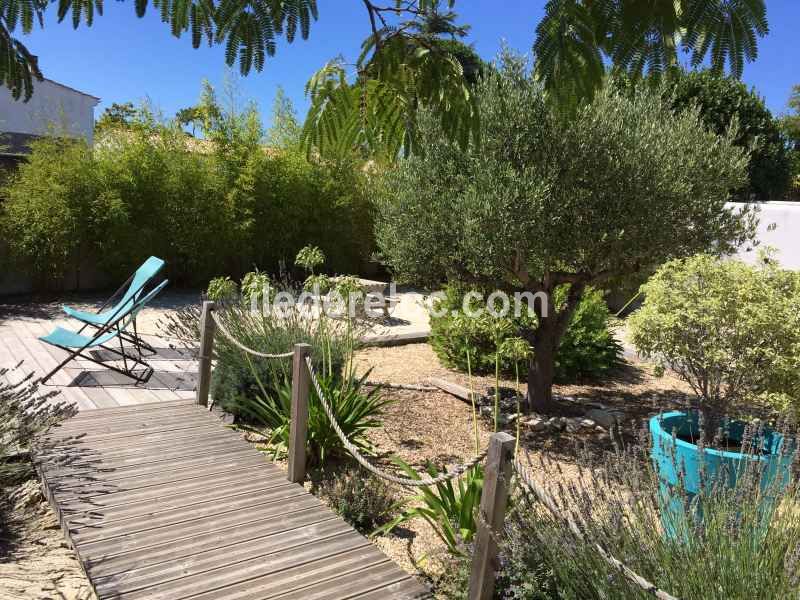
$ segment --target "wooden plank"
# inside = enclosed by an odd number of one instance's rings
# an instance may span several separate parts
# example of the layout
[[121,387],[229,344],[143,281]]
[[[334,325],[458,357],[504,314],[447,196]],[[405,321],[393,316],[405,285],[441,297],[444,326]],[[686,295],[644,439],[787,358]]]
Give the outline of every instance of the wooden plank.
[[296,587],[298,581],[316,581],[330,574],[346,572],[357,569],[365,564],[376,564],[388,562],[387,558],[375,549],[369,541],[354,532],[271,556],[269,562],[259,557],[231,565],[223,565],[216,569],[160,585],[154,585],[126,595],[126,599],[152,598],[168,592],[169,597],[176,600],[189,597],[199,599],[223,596],[220,590],[224,588],[224,598],[271,597],[265,590],[259,590],[256,595],[230,594],[241,586],[250,587],[254,578],[269,578],[272,596],[276,596],[276,591]]
[[130,406],[109,408],[105,408],[101,411],[88,411],[80,413],[73,419],[77,420],[92,419],[92,418],[107,419],[115,415],[140,414],[144,411],[150,412],[158,410],[168,410],[174,406],[180,406],[194,404],[184,399],[177,399],[173,400],[169,400],[156,403],[150,403],[140,406]]
[[56,456],[45,467],[48,473],[48,477],[60,477],[70,472],[80,473],[90,468],[103,472],[110,470],[120,470],[130,467],[136,467],[144,465],[154,465],[161,468],[171,461],[189,457],[195,457],[199,454],[216,457],[225,456],[227,451],[231,452],[242,449],[241,445],[227,434],[198,440],[194,439],[194,443],[190,445],[168,443],[146,448],[132,455],[129,448],[118,449],[105,452],[85,453],[82,458],[78,456],[73,460],[61,462]]
[[215,425],[218,421],[214,415],[204,411],[181,411],[178,415],[171,412],[144,416],[137,419],[115,420],[94,420],[90,423],[68,422],[63,426],[53,430],[45,439],[58,439],[62,433],[72,434],[77,433],[85,434],[85,439],[98,439],[101,434],[114,434],[120,436],[149,432],[170,427],[177,429],[183,424]]
[[81,437],[82,443],[86,444],[90,442],[109,440],[116,440],[122,438],[132,438],[131,443],[136,444],[136,438],[143,438],[157,434],[169,434],[173,432],[179,432],[191,429],[203,431],[210,423],[200,416],[189,421],[180,421],[176,423],[171,421],[147,424],[143,424],[140,426],[132,425],[126,428],[122,428],[116,431],[99,433],[87,433]]
[[[87,414],[87,411],[65,422],[52,430],[50,437],[56,437],[62,433],[70,433],[95,431],[99,428],[105,427],[106,428],[113,427],[118,430],[127,424],[140,422],[142,418],[134,414],[122,416],[112,419],[99,419],[79,418],[83,414]],[[167,419],[180,417],[189,418],[200,418],[197,412],[188,406],[177,406],[167,411],[161,411],[157,414],[149,413],[148,419],[161,421]]]
[[[383,590],[395,583],[410,579],[408,575],[400,571],[395,564],[387,560],[386,562],[368,565],[359,565],[364,568],[347,570],[333,578],[317,582],[302,589],[292,590],[288,593],[280,592],[265,598],[274,598],[282,600],[341,600],[350,599],[365,593]],[[254,600],[253,596],[246,596],[246,598]],[[390,598],[388,594],[383,598]]]
[[381,586],[380,588],[369,592],[359,594],[353,598],[359,600],[383,600],[387,598],[391,598],[395,600],[421,600],[431,597],[430,592],[413,577],[408,577],[397,582]]
[[439,378],[431,377],[426,380],[427,383],[455,396],[460,399],[471,403],[473,397],[476,402],[482,397],[476,392],[471,392],[468,388]]
[[247,543],[269,537],[281,540],[298,536],[303,538],[306,543],[318,535],[325,538],[332,529],[340,533],[342,526],[346,532],[352,529],[331,513],[323,517],[310,513],[298,513],[282,520],[271,518],[264,520],[232,525],[222,530],[211,531],[185,538],[172,540],[145,548],[112,555],[106,554],[89,562],[93,578],[127,572],[139,568],[169,563],[207,551],[222,553],[229,546],[240,542]]
[[178,544],[197,535],[224,530],[232,526],[260,522],[270,519],[281,528],[291,524],[293,518],[302,522],[326,520],[329,516],[314,504],[311,494],[292,504],[298,509],[290,511],[285,507],[270,506],[242,509],[222,514],[143,532],[111,538],[107,540],[91,541],[84,544],[76,544],[78,553],[89,560],[102,558],[111,555],[116,555],[168,543]]
[[[67,352],[44,343],[37,339],[40,336],[49,334],[52,328],[45,326],[43,322],[32,321],[28,322],[27,327],[20,325],[21,321],[16,321],[14,327],[15,331],[28,350],[30,355],[37,363],[41,371],[38,375],[43,376],[55,367],[68,356]],[[89,389],[69,387],[73,377],[69,375],[69,363],[52,377],[51,381],[65,394],[82,395],[90,399],[98,408],[118,406],[117,402],[105,391],[100,388]]]
[[88,511],[63,511],[65,521],[72,527],[78,528],[87,525],[95,526],[100,522],[111,522],[131,518],[144,518],[155,513],[176,508],[187,508],[207,502],[222,503],[230,499],[235,501],[238,496],[256,492],[265,494],[271,490],[276,490],[281,493],[286,492],[285,487],[288,483],[275,478],[265,478],[238,484],[235,490],[225,489],[212,489],[200,491],[192,490],[188,492],[167,497],[157,499],[148,503],[128,504]]
[[90,522],[88,518],[82,516],[68,519],[71,534],[77,543],[85,543],[148,530],[232,511],[276,502],[287,503],[298,497],[305,497],[301,488],[289,485],[276,485],[273,481],[270,487],[263,487],[247,493],[226,496],[223,502],[216,500],[186,505],[167,510],[152,510],[133,515],[117,516],[113,510],[105,511],[101,514],[89,515],[96,518]]
[[262,537],[227,545],[223,548],[215,548],[199,551],[184,557],[178,557],[146,566],[133,565],[124,571],[112,575],[95,577],[97,588],[102,593],[110,588],[117,592],[137,590],[146,587],[156,581],[164,582],[205,573],[212,569],[240,562],[244,559],[260,557],[265,560],[270,560],[270,555],[279,552],[290,552],[320,541],[326,541],[343,535],[353,537],[352,529],[339,520],[334,519],[325,522]]
[[52,491],[53,495],[65,509],[76,509],[89,510],[126,504],[151,501],[163,495],[201,489],[205,486],[220,485],[234,485],[252,478],[270,475],[277,478],[281,472],[276,473],[271,465],[260,463],[236,469],[222,475],[200,476],[184,481],[148,486],[133,484],[129,490],[124,482],[118,484],[117,491],[109,491],[107,485],[101,482],[97,484],[88,484],[78,491],[67,490],[62,493],[56,486]]
[[[261,600],[296,597],[305,600],[307,593],[318,585],[324,590],[329,590],[337,579],[343,579],[353,573],[364,573],[368,568],[387,566],[399,577],[408,577],[400,571],[398,567],[366,540],[362,538],[365,545],[336,554],[332,554],[275,572],[264,566],[260,569],[250,569],[250,578],[226,586],[223,593],[219,588],[206,590],[191,596],[192,600],[209,600],[222,597],[231,600]],[[325,600],[332,600],[337,597],[333,594],[322,596]],[[179,594],[178,598],[187,597]]]
[[131,453],[128,444],[120,447],[92,445],[81,450],[80,439],[76,439],[74,444],[64,443],[54,449],[50,449],[37,455],[37,459],[44,463],[47,469],[56,469],[95,463],[99,467],[106,465],[133,465],[160,461],[162,456],[164,460],[220,447],[231,446],[241,441],[237,434],[226,430],[220,430],[203,437],[191,436],[177,440],[167,439],[142,447],[135,453]]
[[[4,342],[10,351],[16,358],[15,364],[21,360],[24,361],[21,367],[27,374],[33,372],[37,378],[44,375],[46,370],[39,362],[36,356],[32,354],[28,346],[24,344],[13,324],[9,323],[3,327],[2,333]],[[66,392],[59,386],[43,386],[41,391],[46,392],[56,390],[61,392],[61,399],[65,401],[75,403],[79,409],[90,406],[96,406],[96,404],[85,394],[78,390],[71,391],[71,393]]]
[[[102,453],[132,448],[131,438],[98,440],[93,441],[90,447],[83,443],[82,438],[75,436],[48,446],[45,452],[40,455],[44,460],[50,456],[76,458],[82,456],[95,457]],[[177,432],[171,437],[168,431],[154,434],[148,434],[137,437],[138,448],[146,448],[150,445],[167,445],[178,446],[183,442],[196,441],[203,438],[198,433],[196,429],[188,429]],[[219,436],[224,432],[235,442],[242,442],[241,438],[237,433],[220,431]],[[146,450],[142,450],[142,455],[146,454]]]
[[265,459],[247,449],[239,449],[238,453],[227,454],[223,457],[201,457],[194,461],[187,461],[183,463],[171,464],[166,468],[161,465],[148,465],[124,471],[112,470],[112,476],[89,469],[64,474],[54,477],[48,476],[51,486],[56,493],[63,494],[74,492],[77,497],[90,485],[97,489],[105,489],[111,492],[128,491],[161,484],[176,483],[213,475],[234,472],[245,467],[263,465]]

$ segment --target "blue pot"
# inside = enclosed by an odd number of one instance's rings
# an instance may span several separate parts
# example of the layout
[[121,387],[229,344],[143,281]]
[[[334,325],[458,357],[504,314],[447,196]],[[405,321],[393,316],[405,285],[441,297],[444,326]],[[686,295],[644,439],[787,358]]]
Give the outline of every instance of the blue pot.
[[[652,441],[651,456],[659,475],[660,487],[661,520],[667,536],[676,537],[677,531],[684,530],[686,518],[702,518],[693,501],[702,486],[723,485],[734,487],[740,474],[748,467],[759,466],[761,475],[760,485],[764,491],[775,485],[786,485],[790,479],[793,454],[783,449],[783,435],[770,430],[764,431],[759,441],[762,452],[758,454],[727,451],[704,448],[702,457],[697,445],[681,440],[678,436],[696,438],[700,437],[699,416],[695,413],[672,412],[652,417],[649,424]],[[745,428],[744,423],[733,421],[727,424],[728,439],[741,441]],[[683,474],[682,490],[679,485],[679,470]],[[762,465],[753,465],[752,461],[758,461]]]

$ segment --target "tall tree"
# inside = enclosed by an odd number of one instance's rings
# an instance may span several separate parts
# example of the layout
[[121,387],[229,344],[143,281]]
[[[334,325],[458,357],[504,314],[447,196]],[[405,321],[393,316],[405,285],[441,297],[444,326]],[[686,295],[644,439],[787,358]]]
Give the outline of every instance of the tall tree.
[[792,200],[796,200],[800,199],[800,84],[793,86],[787,105],[790,110],[779,119],[779,126],[787,146],[791,163],[791,176],[790,189],[787,198]]
[[737,199],[747,201],[754,199],[761,201],[780,199],[788,188],[791,172],[790,158],[778,123],[757,92],[731,76],[723,77],[710,70],[689,72],[679,71],[667,77],[665,88],[674,109],[678,111],[697,108],[704,125],[714,132],[721,135],[736,121],[735,144],[749,151],[748,180],[745,186],[735,192]]
[[779,121],[781,130],[790,146],[796,152],[800,152],[800,83],[793,86],[787,105],[790,111],[781,117]]
[[131,101],[124,103],[114,103],[105,109],[95,124],[95,128],[98,133],[112,128],[121,127],[127,127],[136,119],[140,112]]
[[493,71],[478,85],[483,143],[466,153],[442,136],[435,119],[422,118],[422,151],[383,173],[376,236],[384,259],[400,279],[437,286],[447,279],[474,284],[484,289],[538,294],[547,301],[532,303],[538,319],[518,333],[531,347],[528,380],[529,401],[538,411],[551,408],[556,349],[587,286],[601,286],[610,279],[628,276],[673,258],[708,250],[725,253],[753,235],[753,223],[749,209],[741,214],[725,207],[731,189],[738,188],[746,177],[747,154],[728,136],[719,136],[703,127],[695,110],[675,115],[659,94],[642,86],[631,96],[608,84],[591,101],[566,118],[545,100],[545,95],[518,60],[507,59],[499,73]]
[[278,148],[291,148],[298,147],[300,143],[301,129],[293,104],[280,85],[277,90],[273,105],[271,118],[272,122],[271,126],[267,133],[267,142],[270,146]]
[[203,119],[202,110],[197,105],[180,109],[176,112],[175,119],[178,124],[182,127],[186,127],[191,126],[191,135],[195,137],[197,126],[202,125]]

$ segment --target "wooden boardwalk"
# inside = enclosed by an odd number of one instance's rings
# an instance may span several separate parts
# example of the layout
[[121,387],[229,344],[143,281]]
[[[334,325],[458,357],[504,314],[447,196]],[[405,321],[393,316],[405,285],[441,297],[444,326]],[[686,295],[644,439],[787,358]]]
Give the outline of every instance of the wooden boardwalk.
[[[287,482],[286,474],[264,458],[235,432],[225,428],[216,415],[194,404],[193,380],[197,362],[168,349],[164,339],[145,336],[161,353],[148,360],[156,372],[145,386],[111,376],[111,372],[90,361],[76,360],[60,371],[42,391],[56,390],[79,408],[79,414],[51,432],[47,445],[36,457],[39,474],[65,533],[100,599],[131,599],[150,598],[173,599],[359,599],[368,600],[428,598],[428,591],[301,486]],[[17,381],[28,374],[43,375],[63,360],[64,352],[37,340],[58,325],[76,328],[55,309],[44,314],[35,307],[13,315],[0,304],[0,368],[24,363],[6,376]]]
[[223,427],[217,415],[184,399],[142,405],[84,411],[50,433],[47,446],[35,457],[48,497],[99,598],[228,599],[378,600],[428,598],[428,591],[298,484],[289,483],[284,472],[268,461],[236,433]]

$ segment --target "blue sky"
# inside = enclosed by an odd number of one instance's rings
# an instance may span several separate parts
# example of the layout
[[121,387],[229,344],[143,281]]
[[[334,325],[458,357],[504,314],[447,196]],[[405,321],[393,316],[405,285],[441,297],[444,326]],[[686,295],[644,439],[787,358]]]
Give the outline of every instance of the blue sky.
[[[39,55],[41,67],[47,77],[100,97],[102,101],[95,114],[113,102],[137,101],[147,97],[167,115],[172,115],[179,108],[194,104],[198,98],[201,80],[207,77],[215,86],[222,82],[226,70],[221,46],[194,50],[188,37],[174,38],[152,9],[142,20],[135,17],[133,1],[106,1],[104,17],[96,18],[94,26],[74,31],[68,23],[57,24],[53,17],[44,29],[24,37],[31,51]],[[351,61],[356,57],[359,45],[369,31],[366,14],[359,0],[319,0],[320,20],[313,25],[309,41],[296,40],[291,46],[284,42],[261,73],[252,73],[240,83],[244,95],[255,100],[267,119],[277,87],[282,86],[302,114],[306,107],[303,90],[308,77],[326,61],[341,53]],[[759,41],[759,59],[745,68],[744,79],[748,85],[755,86],[773,112],[783,113],[792,84],[800,83],[800,50],[797,40],[797,28],[800,24],[800,2],[796,0],[767,0],[771,35]],[[532,43],[535,27],[541,17],[545,0],[460,0],[455,4],[462,22],[472,24],[469,40],[484,59],[495,56],[504,39],[513,48],[528,52]]]

